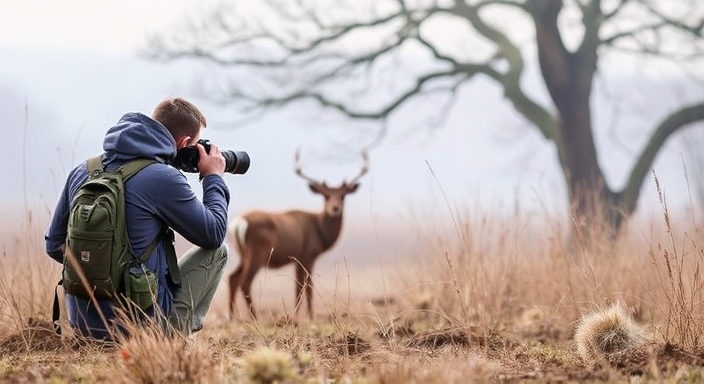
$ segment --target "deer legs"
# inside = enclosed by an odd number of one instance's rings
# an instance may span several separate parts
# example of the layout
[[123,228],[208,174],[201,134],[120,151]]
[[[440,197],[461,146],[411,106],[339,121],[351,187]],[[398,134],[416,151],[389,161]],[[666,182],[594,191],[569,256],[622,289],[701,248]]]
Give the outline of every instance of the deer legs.
[[251,316],[256,320],[256,317],[252,302],[251,293],[251,287],[252,279],[247,277],[244,266],[241,264],[229,277],[229,314],[230,320],[233,320],[236,304],[236,297],[238,290],[241,290],[250,312]]
[[239,289],[240,285],[240,281],[243,269],[243,265],[241,263],[233,273],[229,275],[229,319],[233,320],[234,316],[236,295]]
[[[229,275],[229,314],[230,320],[233,320],[236,307],[236,296],[238,291],[241,290],[252,318],[256,320],[256,312],[252,302],[251,291],[251,285],[256,274],[262,266],[258,265],[252,265],[248,263],[241,263],[234,272]],[[292,317],[295,317],[305,295],[307,309],[309,318],[313,319],[313,309],[312,305],[313,291],[313,287],[311,275],[309,269],[299,264],[296,268],[296,299]]]
[[237,268],[229,277],[230,299],[230,317],[232,320],[235,309],[235,302],[238,289],[242,291],[245,300],[248,308],[253,319],[256,319],[256,313],[253,305],[251,293],[251,286],[255,276],[262,266],[262,265],[256,262],[257,258],[246,257],[241,259],[241,263]]

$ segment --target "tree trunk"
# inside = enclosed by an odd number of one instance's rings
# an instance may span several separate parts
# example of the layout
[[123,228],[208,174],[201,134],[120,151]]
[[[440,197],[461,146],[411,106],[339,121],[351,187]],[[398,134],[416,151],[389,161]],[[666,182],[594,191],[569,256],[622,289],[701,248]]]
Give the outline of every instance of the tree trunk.
[[586,101],[572,99],[566,109],[560,113],[560,122],[564,138],[558,151],[562,152],[561,159],[562,168],[568,190],[571,212],[576,223],[589,233],[596,231],[608,231],[614,234],[620,230],[623,214],[619,208],[618,195],[613,192],[606,183],[603,173],[599,165],[593,139],[591,121],[588,116],[589,106],[579,106]]
[[[614,233],[618,232],[622,223],[622,214],[619,210],[619,202],[616,194],[608,187],[599,163],[594,141],[590,112],[590,87],[585,87],[576,81],[570,81],[568,87],[554,91],[554,95],[559,114],[559,122],[562,134],[562,141],[557,143],[560,160],[568,191],[571,211],[576,224],[588,232],[607,230]],[[574,76],[570,79],[578,79],[580,76]]]
[[[558,114],[559,136],[554,138],[568,191],[571,210],[576,224],[586,230],[596,229],[601,230],[606,229],[614,233],[619,229],[622,221],[617,209],[618,205],[617,196],[608,187],[599,163],[593,135],[590,102],[592,83],[597,66],[598,22],[586,24],[584,37],[580,46],[573,52],[569,52],[564,45],[559,30],[557,20],[563,6],[562,0],[538,0],[531,3],[530,8],[536,24],[536,35],[540,67],[545,83]],[[598,8],[598,1],[593,5]]]

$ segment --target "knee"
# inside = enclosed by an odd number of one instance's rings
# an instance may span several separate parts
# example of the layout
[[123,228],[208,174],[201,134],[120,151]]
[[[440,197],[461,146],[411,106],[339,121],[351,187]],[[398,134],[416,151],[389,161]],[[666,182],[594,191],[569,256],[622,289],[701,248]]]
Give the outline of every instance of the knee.
[[224,266],[227,262],[228,254],[228,248],[227,244],[223,243],[220,247],[218,247],[214,253],[214,263],[220,265]]
[[208,249],[204,248],[194,248],[190,256],[196,259],[203,260],[199,263],[212,266],[219,267],[224,267],[227,262],[228,249],[226,244],[222,244],[217,248]]

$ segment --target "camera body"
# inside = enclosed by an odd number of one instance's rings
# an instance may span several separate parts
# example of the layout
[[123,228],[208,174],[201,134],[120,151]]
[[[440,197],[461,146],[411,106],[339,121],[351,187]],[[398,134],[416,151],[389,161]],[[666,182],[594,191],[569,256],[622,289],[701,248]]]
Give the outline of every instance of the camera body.
[[[225,159],[226,165],[225,172],[233,174],[245,174],[250,166],[250,159],[247,153],[243,151],[221,150],[221,153]],[[194,173],[198,173],[199,151],[195,145],[183,148],[178,151],[173,163],[175,167],[185,172]],[[206,153],[210,153],[211,144],[209,140],[205,139],[201,139],[196,143],[203,145]]]

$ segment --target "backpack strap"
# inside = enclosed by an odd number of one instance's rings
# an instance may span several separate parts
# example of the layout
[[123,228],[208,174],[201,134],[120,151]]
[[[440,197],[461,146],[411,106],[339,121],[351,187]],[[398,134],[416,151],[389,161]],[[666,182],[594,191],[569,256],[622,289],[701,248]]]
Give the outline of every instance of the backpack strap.
[[160,233],[150,244],[144,251],[141,256],[137,257],[137,261],[141,264],[145,263],[146,261],[155,249],[160,239],[162,239],[162,233]]
[[156,160],[146,159],[135,159],[137,160],[132,160],[123,164],[118,170],[118,171],[122,173],[123,177],[123,182],[126,182],[129,178],[148,165],[157,162]]
[[145,263],[146,261],[155,249],[160,240],[163,244],[168,269],[168,273],[167,277],[172,285],[176,287],[181,287],[181,280],[180,269],[179,269],[177,256],[175,250],[175,236],[173,231],[171,228],[167,227],[164,231],[159,234],[155,239],[136,260],[141,264]]
[[136,258],[140,264],[144,264],[149,257],[156,248],[157,244],[161,240],[163,244],[168,269],[168,273],[167,277],[172,285],[176,287],[181,287],[181,280],[180,269],[179,269],[177,256],[175,250],[175,236],[174,232],[171,228],[167,227],[164,231],[159,234],[156,238],[145,250],[140,257]]
[[90,177],[96,175],[100,172],[102,172],[104,168],[102,164],[102,155],[98,155],[96,156],[88,159],[87,163],[88,175]]
[[[123,182],[128,180],[129,178],[148,165],[157,162],[157,160],[140,158],[140,159],[131,160],[125,163],[118,168],[118,171],[122,173],[123,177]],[[98,155],[88,159],[87,166],[89,176],[92,176],[104,170],[102,162],[102,155]]]
[[[180,271],[178,265],[178,261],[175,250],[175,236],[173,230],[167,227],[145,250],[137,259],[139,263],[144,263],[155,250],[160,240],[162,241],[166,255],[166,260],[169,272],[167,276],[171,284],[177,287],[181,287]],[[126,163],[121,166],[120,170],[123,176],[123,182],[125,182],[133,175],[143,168],[152,163],[156,162],[155,160],[143,159],[138,159]]]
[[63,279],[60,279],[55,288],[55,293],[52,308],[52,322],[54,330],[57,335],[62,335],[62,328],[59,320],[60,318],[60,308],[58,296],[58,287],[63,284]]
[[174,232],[171,228],[167,228],[163,237],[165,251],[167,264],[169,271],[167,276],[171,284],[175,287],[180,287],[182,284],[180,270],[178,265],[178,261],[175,250],[175,236]]
[[[126,181],[142,169],[151,164],[157,162],[156,160],[148,159],[135,159],[122,164],[118,169],[117,172],[121,173],[123,178],[123,183],[126,183]],[[144,263],[155,249],[161,237],[160,233],[156,238],[144,251],[141,256],[135,258],[140,264]],[[134,254],[131,249],[131,245],[128,239],[128,245],[131,254]],[[92,161],[96,161],[93,157]],[[89,162],[89,168],[90,166],[90,160]]]

